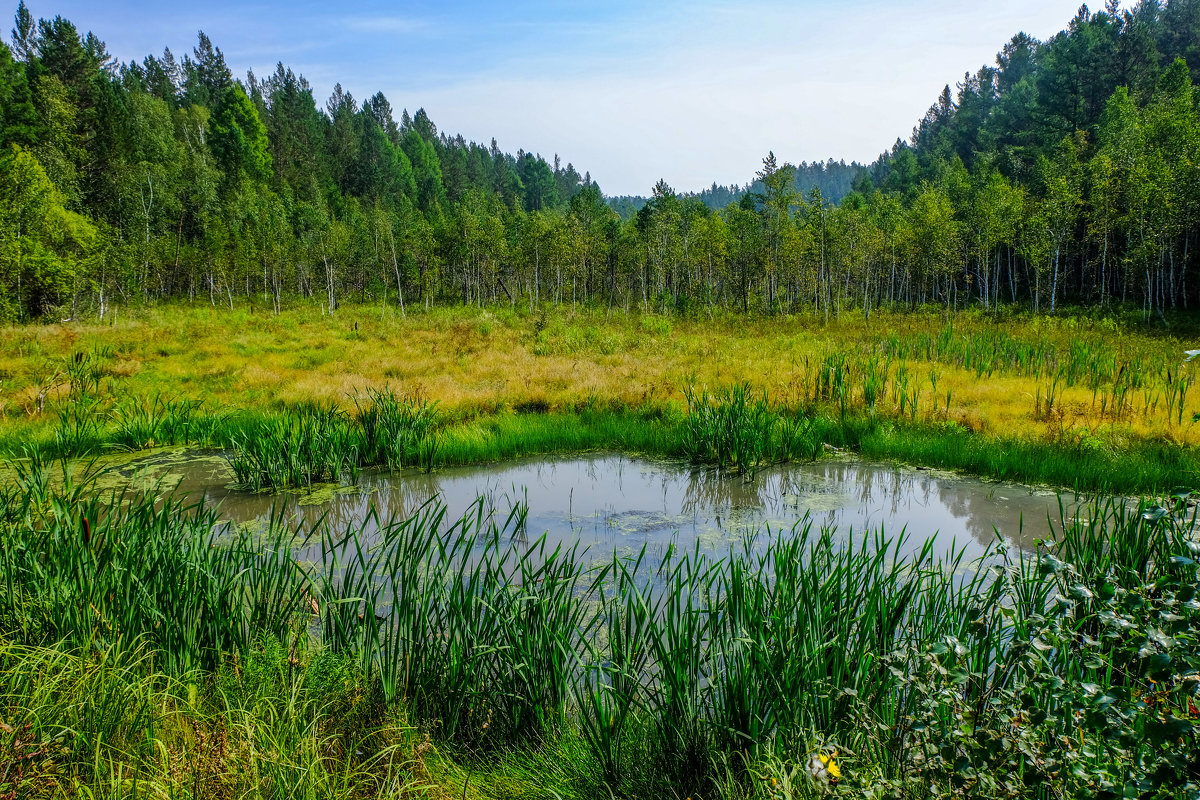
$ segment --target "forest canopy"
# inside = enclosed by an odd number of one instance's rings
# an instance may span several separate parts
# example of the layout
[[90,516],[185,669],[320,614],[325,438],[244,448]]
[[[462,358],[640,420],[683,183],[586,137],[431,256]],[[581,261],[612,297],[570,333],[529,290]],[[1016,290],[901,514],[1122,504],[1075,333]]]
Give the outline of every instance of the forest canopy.
[[281,63],[269,76],[234,77],[221,50],[202,31],[192,52],[118,61],[100,40],[62,18],[35,20],[21,1],[8,44],[0,42],[0,319],[70,318],[86,310],[103,316],[111,303],[181,298],[219,304],[280,305],[300,297],[334,310],[344,299],[399,304],[572,304],[685,311],[717,307],[774,314],[808,310],[827,315],[886,306],[1019,304],[1050,313],[1062,305],[1127,304],[1151,315],[1199,303],[1196,250],[1200,202],[1200,0],[1144,0],[1126,11],[1112,0],[1098,13],[1083,7],[1063,31],[1044,43],[1019,33],[989,63],[946,88],[911,133],[869,166],[839,162],[782,163],[770,152],[750,184],[682,195],[661,180],[648,198],[606,198],[589,173],[521,149],[515,154],[440,131],[424,110],[396,112],[382,92],[360,101],[339,86],[320,104],[308,82]]

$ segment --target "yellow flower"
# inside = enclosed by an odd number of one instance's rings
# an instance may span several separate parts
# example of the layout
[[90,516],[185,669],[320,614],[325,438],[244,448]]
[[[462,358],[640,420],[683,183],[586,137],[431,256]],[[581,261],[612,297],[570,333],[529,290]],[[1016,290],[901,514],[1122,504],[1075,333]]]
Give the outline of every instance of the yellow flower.
[[809,774],[819,786],[827,788],[835,784],[842,776],[840,767],[836,761],[837,751],[829,754],[819,751],[811,754],[807,765]]

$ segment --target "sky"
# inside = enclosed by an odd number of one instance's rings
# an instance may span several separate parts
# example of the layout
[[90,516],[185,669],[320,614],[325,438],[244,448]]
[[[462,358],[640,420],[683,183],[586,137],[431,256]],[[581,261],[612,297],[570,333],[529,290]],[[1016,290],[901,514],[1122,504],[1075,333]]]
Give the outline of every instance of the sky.
[[35,18],[62,16],[105,41],[112,55],[126,62],[170,47],[177,57],[192,51],[199,29],[208,34],[236,75],[269,75],[280,61],[309,80],[320,105],[339,81],[359,102],[382,90],[395,110],[425,108],[439,130],[487,144],[494,136],[503,151],[527,150],[573,163],[580,173],[589,172],[607,195],[648,194],[659,177],[680,192],[749,181],[769,149],[786,162],[837,160],[869,162],[910,131],[945,86],[994,61],[996,52],[1019,30],[1045,40],[1066,26],[1081,0],[744,0],[573,1],[503,0],[380,2],[269,0],[166,2],[159,0],[25,0]]

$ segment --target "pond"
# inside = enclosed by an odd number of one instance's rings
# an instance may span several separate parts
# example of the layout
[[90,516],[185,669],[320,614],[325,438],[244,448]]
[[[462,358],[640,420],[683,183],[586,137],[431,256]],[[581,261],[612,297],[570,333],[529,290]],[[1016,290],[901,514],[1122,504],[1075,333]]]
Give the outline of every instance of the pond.
[[[311,525],[322,518],[339,529],[364,523],[373,505],[383,520],[407,516],[434,496],[443,501],[454,519],[479,499],[502,521],[518,502],[528,506],[526,532],[535,536],[545,533],[550,543],[578,543],[600,557],[637,551],[645,545],[653,556],[672,545],[721,552],[753,532],[786,530],[807,517],[814,526],[834,526],[841,537],[850,538],[882,530],[892,537],[904,532],[907,542],[900,552],[913,552],[936,534],[935,549],[943,554],[955,547],[965,549],[967,562],[982,554],[1000,538],[1027,549],[1050,532],[1048,519],[1059,522],[1060,495],[1049,489],[981,479],[944,472],[844,458],[775,466],[760,471],[753,481],[677,462],[614,454],[593,454],[538,458],[477,466],[445,468],[429,474],[412,470],[364,473],[354,485],[256,495],[228,488],[233,477],[222,456],[183,451],[151,454],[125,463],[118,470],[123,480],[139,485],[160,482],[218,507],[225,520],[240,524],[267,520],[274,506],[286,503],[287,515],[296,524]],[[1068,519],[1083,502],[1072,493],[1060,497]]]

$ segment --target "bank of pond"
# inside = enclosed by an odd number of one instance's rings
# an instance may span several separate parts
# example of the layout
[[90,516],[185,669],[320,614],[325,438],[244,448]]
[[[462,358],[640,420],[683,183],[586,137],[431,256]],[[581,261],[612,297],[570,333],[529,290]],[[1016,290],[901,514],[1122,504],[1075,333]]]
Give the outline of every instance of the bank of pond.
[[[835,455],[799,465],[755,459],[753,470],[605,453],[443,469],[358,470],[340,483],[248,492],[238,470],[240,454],[168,450],[141,455],[101,470],[32,457],[13,463],[3,493],[0,619],[0,738],[22,769],[0,776],[0,789],[27,796],[106,786],[185,796],[299,796],[416,795],[422,785],[455,795],[797,797],[830,793],[874,797],[1184,797],[1196,791],[1200,612],[1194,502],[1186,490],[1144,501],[1079,495]],[[233,742],[215,764],[182,755],[221,735]]]

